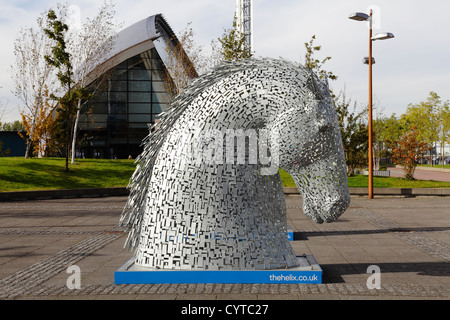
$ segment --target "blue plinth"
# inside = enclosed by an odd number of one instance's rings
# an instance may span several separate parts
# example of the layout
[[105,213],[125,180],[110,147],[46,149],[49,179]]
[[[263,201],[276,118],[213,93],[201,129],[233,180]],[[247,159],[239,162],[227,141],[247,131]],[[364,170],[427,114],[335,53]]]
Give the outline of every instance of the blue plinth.
[[131,259],[115,272],[115,284],[128,284],[179,283],[299,283],[318,284],[322,283],[322,270],[312,255],[304,255],[297,257],[300,263],[300,267],[285,269],[261,270],[221,270],[217,271],[209,270],[173,270],[148,268],[136,266],[133,259]]
[[288,226],[287,231],[288,240],[290,241],[294,241],[294,232],[292,228]]

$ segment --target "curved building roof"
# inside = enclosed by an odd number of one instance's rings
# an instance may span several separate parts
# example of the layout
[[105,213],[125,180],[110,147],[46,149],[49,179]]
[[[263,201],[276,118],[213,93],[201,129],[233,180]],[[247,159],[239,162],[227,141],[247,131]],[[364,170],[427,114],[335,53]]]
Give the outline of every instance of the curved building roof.
[[[167,56],[167,46],[172,49],[179,44],[179,40],[161,13],[148,17],[135,23],[119,32],[115,38],[114,44],[110,52],[96,68],[91,72],[90,77],[92,81],[108,70],[129,58],[150,49],[155,48],[165,64],[169,63]],[[192,68],[192,63],[183,49],[182,52],[185,57],[181,59],[184,64],[189,64],[186,68]]]

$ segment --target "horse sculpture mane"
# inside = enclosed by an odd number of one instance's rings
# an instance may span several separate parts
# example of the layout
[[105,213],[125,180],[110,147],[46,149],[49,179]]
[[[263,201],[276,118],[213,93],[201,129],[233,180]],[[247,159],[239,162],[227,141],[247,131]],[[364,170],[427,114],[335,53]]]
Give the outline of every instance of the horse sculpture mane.
[[345,211],[350,201],[346,177],[345,161],[337,119],[327,85],[321,82],[314,73],[302,66],[285,60],[265,59],[250,59],[239,62],[225,63],[211,72],[196,79],[183,94],[179,95],[157,125],[143,142],[144,150],[137,160],[137,167],[130,181],[130,195],[119,222],[130,231],[125,245],[135,249],[135,263],[140,266],[170,269],[200,269],[217,270],[290,268],[297,266],[296,256],[287,238],[285,201],[281,181],[278,172],[279,167],[290,173],[303,197],[303,212],[318,223],[334,221]]

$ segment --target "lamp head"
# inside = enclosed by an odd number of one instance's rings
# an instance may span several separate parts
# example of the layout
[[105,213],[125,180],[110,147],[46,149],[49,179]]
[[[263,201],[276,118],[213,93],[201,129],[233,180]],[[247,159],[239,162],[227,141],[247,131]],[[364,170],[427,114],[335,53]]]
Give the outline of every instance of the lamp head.
[[358,12],[356,12],[349,15],[349,19],[350,19],[358,21],[368,21],[370,20],[370,16],[364,13]]
[[373,40],[384,40],[394,38],[394,35],[392,33],[386,32],[384,33],[378,33],[371,38]]
[[[363,59],[363,63],[369,65],[369,57],[364,57]],[[371,62],[372,65],[375,64],[375,59],[376,58],[372,57],[372,62],[371,60],[372,64]]]

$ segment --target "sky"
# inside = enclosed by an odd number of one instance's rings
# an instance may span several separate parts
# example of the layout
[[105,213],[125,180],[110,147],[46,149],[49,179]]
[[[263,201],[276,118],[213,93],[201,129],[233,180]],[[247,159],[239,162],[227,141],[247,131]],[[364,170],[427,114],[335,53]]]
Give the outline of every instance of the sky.
[[[256,57],[283,58],[304,63],[305,44],[316,34],[315,44],[322,46],[318,58],[333,57],[323,67],[338,76],[338,80],[330,82],[330,87],[337,93],[345,89],[346,95],[360,106],[368,105],[368,66],[362,63],[363,58],[368,56],[369,34],[367,23],[348,19],[349,14],[359,11],[369,13],[369,8],[373,8],[376,19],[373,32],[390,32],[394,34],[394,39],[373,42],[373,52],[376,62],[373,66],[373,94],[377,108],[376,113],[387,115],[404,113],[408,105],[426,100],[429,92],[434,91],[444,100],[450,100],[450,20],[448,16],[450,9],[450,1],[446,0],[369,0],[253,0],[253,19],[254,49]],[[162,13],[175,32],[183,30],[189,22],[195,34],[195,40],[206,51],[210,50],[210,42],[223,34],[225,28],[231,27],[236,5],[235,0],[115,0],[117,20],[123,23],[124,28],[151,15]],[[9,122],[19,119],[20,101],[11,93],[13,86],[9,70],[14,61],[13,46],[14,40],[22,27],[35,27],[36,18],[43,12],[56,5],[57,1],[49,0],[0,0],[0,105],[6,106],[6,111],[0,121]],[[94,17],[102,1],[98,0],[74,0],[67,2],[79,9],[81,23],[87,17]]]

